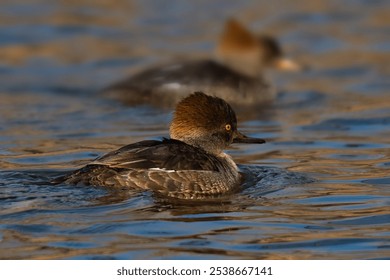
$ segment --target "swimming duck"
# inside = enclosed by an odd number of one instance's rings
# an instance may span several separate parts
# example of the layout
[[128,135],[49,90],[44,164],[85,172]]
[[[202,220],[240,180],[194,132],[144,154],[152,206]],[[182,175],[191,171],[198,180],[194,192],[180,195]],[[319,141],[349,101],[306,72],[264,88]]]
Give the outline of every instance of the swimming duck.
[[82,168],[60,178],[57,182],[101,186],[112,188],[135,188],[145,190],[150,190],[169,197],[184,199],[200,199],[218,196],[236,191],[239,187],[243,179],[235,163],[230,156],[223,151],[233,143],[248,143],[261,144],[266,142],[262,139],[248,137],[237,130],[237,121],[235,113],[229,104],[220,98],[207,95],[201,92],[195,92],[178,103],[170,127],[170,138],[161,140],[147,140],[131,144],[111,152],[96,159]]
[[247,29],[235,19],[230,19],[226,23],[216,49],[214,59],[193,60],[173,63],[146,69],[125,80],[117,82],[103,90],[103,94],[120,100],[129,106],[146,105],[162,108],[172,108],[190,92],[200,90],[222,98],[231,104],[239,106],[251,106],[272,100],[275,90],[263,76],[264,69],[270,67],[295,71],[300,69],[299,65],[291,60],[284,57],[281,48],[275,39],[267,35],[257,36]]

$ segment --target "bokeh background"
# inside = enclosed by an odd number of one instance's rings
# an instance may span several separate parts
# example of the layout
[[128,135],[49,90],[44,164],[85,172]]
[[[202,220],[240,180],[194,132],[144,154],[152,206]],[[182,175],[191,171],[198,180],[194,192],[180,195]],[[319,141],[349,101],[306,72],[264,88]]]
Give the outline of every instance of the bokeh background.
[[[215,258],[270,259],[381,259],[390,257],[389,224],[390,148],[390,3],[384,0],[303,1],[98,1],[1,0],[0,8],[0,259],[194,259]],[[267,76],[279,91],[272,106],[260,109],[265,113],[257,119],[248,120],[242,115],[240,125],[247,134],[266,138],[268,143],[259,147],[241,146],[228,151],[239,164],[268,168],[276,173],[241,193],[224,200],[202,205],[178,205],[173,202],[161,201],[149,193],[130,193],[115,196],[100,188],[84,188],[61,185],[53,188],[47,181],[64,172],[81,166],[97,156],[126,144],[144,139],[156,139],[166,135],[171,113],[146,107],[131,108],[97,94],[100,89],[151,65],[172,59],[205,57],[211,55],[225,20],[234,16],[253,31],[273,35],[281,42],[286,55],[308,66],[306,71],[296,73],[266,72]],[[316,179],[310,183],[297,179],[283,179],[283,173],[289,171]]]

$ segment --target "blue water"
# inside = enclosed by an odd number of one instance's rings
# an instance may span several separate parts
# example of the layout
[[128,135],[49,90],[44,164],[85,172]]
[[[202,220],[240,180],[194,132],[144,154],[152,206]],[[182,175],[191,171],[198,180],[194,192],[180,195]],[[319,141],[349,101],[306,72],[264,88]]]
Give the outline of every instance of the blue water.
[[[59,2],[35,0],[15,3],[10,1],[0,4],[0,259],[390,259],[390,118],[389,47],[388,1],[269,1],[175,1],[168,6],[156,1],[95,1]],[[272,34],[280,40],[287,55],[308,66],[308,70],[297,73],[267,72],[278,91],[275,101],[258,112],[239,112],[239,125],[245,133],[267,139],[267,144],[258,146],[234,146],[228,152],[246,173],[251,174],[240,193],[199,203],[171,200],[135,190],[119,193],[102,188],[49,184],[50,180],[68,171],[82,166],[96,157],[126,144],[145,139],[157,139],[167,136],[171,112],[146,107],[131,108],[97,94],[98,90],[147,66],[179,57],[199,57],[211,53],[225,18],[234,15],[253,29]]]

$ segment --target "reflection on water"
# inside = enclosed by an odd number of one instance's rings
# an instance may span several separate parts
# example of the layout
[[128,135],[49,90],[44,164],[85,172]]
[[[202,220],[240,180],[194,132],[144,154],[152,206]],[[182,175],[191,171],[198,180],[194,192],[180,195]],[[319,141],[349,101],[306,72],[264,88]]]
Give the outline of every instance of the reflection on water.
[[[389,58],[387,1],[344,1],[340,2],[318,1],[281,1],[271,4],[267,1],[212,2],[208,1],[186,2],[178,1],[169,6],[147,1],[31,1],[24,3],[3,0],[0,11],[0,227],[0,259],[203,259],[207,258],[280,259],[381,259],[390,257],[389,214],[390,127]],[[310,66],[308,71],[300,73],[267,73],[278,89],[278,94],[272,105],[249,112],[237,110],[242,130],[251,135],[266,138],[268,144],[259,146],[234,146],[229,152],[246,173],[251,170],[243,191],[237,194],[201,203],[168,200],[146,192],[115,193],[105,189],[62,185],[52,186],[47,182],[64,172],[82,166],[97,156],[131,142],[166,136],[171,113],[146,107],[130,108],[96,95],[97,90],[151,64],[191,54],[196,57],[209,54],[225,18],[234,15],[253,28],[278,37],[289,55]],[[192,17],[195,10],[200,10],[199,17]]]

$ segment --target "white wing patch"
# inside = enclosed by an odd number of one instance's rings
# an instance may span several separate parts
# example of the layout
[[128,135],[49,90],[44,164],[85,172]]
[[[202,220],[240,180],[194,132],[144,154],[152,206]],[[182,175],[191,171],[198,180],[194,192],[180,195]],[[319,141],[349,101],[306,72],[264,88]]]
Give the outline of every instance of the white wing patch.
[[173,71],[177,70],[183,67],[183,65],[181,64],[172,64],[174,65],[169,65],[162,68],[162,71],[167,71],[165,72]]
[[171,90],[178,90],[182,88],[184,86],[179,83],[175,82],[170,82],[172,83],[166,83],[162,85],[163,88]]
[[150,168],[147,170],[154,171],[160,171],[169,173],[176,172],[176,170],[171,170],[163,168]]

